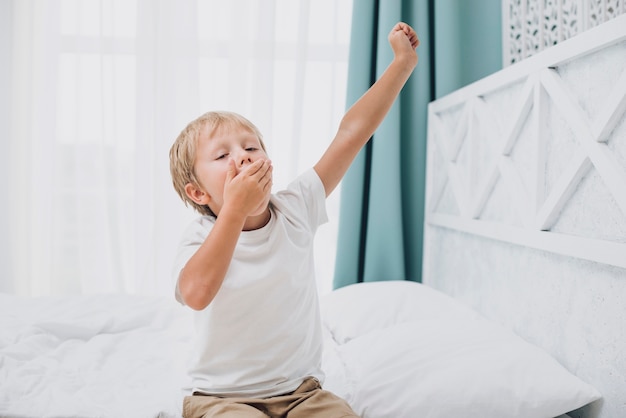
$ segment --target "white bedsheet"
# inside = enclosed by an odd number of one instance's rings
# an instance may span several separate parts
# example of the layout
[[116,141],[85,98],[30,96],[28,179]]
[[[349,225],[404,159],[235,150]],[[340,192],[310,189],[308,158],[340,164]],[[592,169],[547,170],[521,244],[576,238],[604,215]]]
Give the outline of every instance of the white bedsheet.
[[[185,383],[185,363],[192,340],[193,330],[192,314],[172,299],[123,295],[106,295],[54,298],[24,298],[0,293],[0,418],[49,418],[70,417],[139,418],[146,417],[177,418],[181,416],[183,394],[181,390]],[[345,372],[336,352],[336,344],[327,344],[324,359],[328,373],[327,383],[331,389],[344,396]]]
[[192,324],[189,312],[168,299],[119,295],[34,299],[0,295],[0,417],[180,417],[181,387],[184,378],[184,362],[191,338]]
[[[425,286],[409,282],[379,282],[346,287],[321,299],[325,343],[322,367],[326,373],[325,388],[346,399],[363,418],[458,418],[461,411],[464,418],[535,418],[560,415],[599,398],[597,391],[565,370],[544,352],[524,342],[513,334],[483,320],[451,298]],[[112,295],[33,299],[0,294],[0,418],[141,418],[145,417],[180,418],[185,381],[185,367],[193,336],[192,312],[170,298]]]

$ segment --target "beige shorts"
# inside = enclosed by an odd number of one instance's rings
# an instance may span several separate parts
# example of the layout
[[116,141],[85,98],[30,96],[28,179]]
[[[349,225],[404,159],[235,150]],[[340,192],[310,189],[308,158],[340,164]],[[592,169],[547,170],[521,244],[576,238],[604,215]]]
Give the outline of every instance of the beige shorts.
[[211,418],[215,417],[242,418],[281,418],[285,417],[294,418],[312,418],[316,417],[331,418],[358,417],[345,400],[329,392],[322,389],[318,380],[314,378],[308,378],[292,393],[263,399],[239,397],[227,398],[203,395],[186,396],[183,403],[183,418]]

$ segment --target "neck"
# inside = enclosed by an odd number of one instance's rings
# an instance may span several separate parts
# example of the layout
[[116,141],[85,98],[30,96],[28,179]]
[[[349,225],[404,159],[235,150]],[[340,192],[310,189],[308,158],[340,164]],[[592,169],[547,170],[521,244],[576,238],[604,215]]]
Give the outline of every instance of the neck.
[[270,209],[268,205],[262,214],[257,215],[249,216],[244,223],[243,231],[249,231],[259,229],[265,226],[270,221],[271,215]]

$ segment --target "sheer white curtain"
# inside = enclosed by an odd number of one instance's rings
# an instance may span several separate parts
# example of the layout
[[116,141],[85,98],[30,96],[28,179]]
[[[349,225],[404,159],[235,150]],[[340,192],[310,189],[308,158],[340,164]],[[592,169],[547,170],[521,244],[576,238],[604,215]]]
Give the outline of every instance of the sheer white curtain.
[[[2,11],[9,14],[0,45],[3,66],[1,86],[6,91],[0,105],[6,113],[0,120],[3,149],[2,215],[0,291],[31,295],[115,292],[172,294],[171,265],[181,231],[196,214],[183,206],[170,184],[168,149],[186,123],[207,110],[222,109],[240,112],[256,123],[263,132],[275,169],[275,189],[282,186],[316,161],[331,140],[344,110],[352,0],[237,0],[16,0],[4,2]],[[331,289],[339,195],[337,191],[329,200],[330,223],[321,228],[317,240],[317,269],[322,293]]]

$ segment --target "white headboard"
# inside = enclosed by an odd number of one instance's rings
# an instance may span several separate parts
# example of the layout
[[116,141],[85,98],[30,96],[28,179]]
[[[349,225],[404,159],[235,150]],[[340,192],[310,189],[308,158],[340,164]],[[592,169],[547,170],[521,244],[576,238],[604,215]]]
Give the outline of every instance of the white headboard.
[[430,104],[428,125],[427,194],[425,224],[424,283],[464,301],[488,317],[509,326],[526,339],[548,350],[568,369],[596,387],[603,395],[603,399],[571,415],[589,418],[626,418],[626,14],[515,64]]

